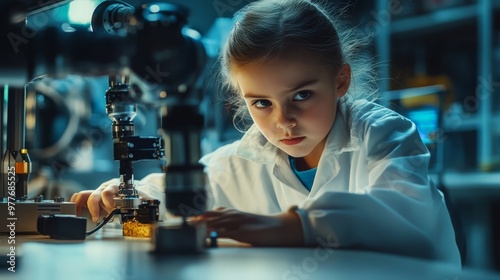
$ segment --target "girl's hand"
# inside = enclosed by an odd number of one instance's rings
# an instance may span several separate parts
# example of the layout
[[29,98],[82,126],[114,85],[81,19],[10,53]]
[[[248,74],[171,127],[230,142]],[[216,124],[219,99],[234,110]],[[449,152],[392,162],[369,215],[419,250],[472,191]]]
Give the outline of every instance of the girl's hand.
[[238,241],[252,244],[254,246],[300,246],[304,244],[301,224],[299,216],[295,213],[287,212],[269,216],[252,214],[222,207],[212,211],[208,211],[201,215],[193,218],[194,223],[206,222],[207,232],[216,231],[219,237],[231,238]]
[[[113,179],[103,183],[95,190],[86,190],[73,194],[69,202],[75,202],[76,208],[76,214],[77,216],[81,215],[82,208],[88,208],[90,214],[91,214],[93,222],[98,222],[101,218],[105,217],[116,207],[114,199],[118,194],[120,181],[117,179]],[[143,199],[157,199],[150,196],[138,189],[137,190],[140,198]]]
[[118,188],[119,182],[118,178],[102,183],[96,190],[85,190],[78,193],[73,194],[70,200],[71,202],[75,202],[76,206],[76,216],[81,215],[82,208],[88,208],[89,211],[92,217],[93,222],[97,222],[102,217],[104,217],[113,210],[115,206],[114,197],[116,197],[118,193]]

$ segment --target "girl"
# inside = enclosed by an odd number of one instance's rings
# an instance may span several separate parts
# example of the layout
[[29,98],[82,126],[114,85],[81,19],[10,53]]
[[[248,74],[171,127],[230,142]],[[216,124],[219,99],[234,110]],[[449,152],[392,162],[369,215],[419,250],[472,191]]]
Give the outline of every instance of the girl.
[[[428,172],[429,153],[423,144],[414,124],[409,120],[386,108],[372,102],[374,96],[362,79],[368,68],[356,67],[360,42],[349,38],[349,33],[338,33],[339,27],[321,6],[306,0],[263,0],[251,3],[237,14],[237,20],[221,53],[222,76],[234,95],[232,99],[238,107],[237,117],[248,111],[253,124],[240,140],[220,148],[202,158],[200,162],[205,165],[215,209],[195,218],[194,222],[204,222],[221,237],[227,237],[257,246],[287,246],[316,245],[374,250],[461,263],[450,218],[441,193],[429,183]],[[103,185],[93,192],[82,192],[71,199],[81,208],[86,203],[93,216],[98,217],[99,205],[108,210],[113,208],[112,199],[116,192],[116,180]]]

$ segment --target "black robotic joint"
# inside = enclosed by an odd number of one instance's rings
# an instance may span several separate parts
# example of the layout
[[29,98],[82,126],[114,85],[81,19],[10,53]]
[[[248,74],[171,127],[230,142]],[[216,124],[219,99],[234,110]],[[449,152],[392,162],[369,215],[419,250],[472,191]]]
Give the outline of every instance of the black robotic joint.
[[127,137],[122,137],[114,142],[114,160],[123,160],[127,159],[133,161],[151,159],[160,159],[164,157],[164,149],[162,143],[162,139],[159,137],[157,137],[125,136]]

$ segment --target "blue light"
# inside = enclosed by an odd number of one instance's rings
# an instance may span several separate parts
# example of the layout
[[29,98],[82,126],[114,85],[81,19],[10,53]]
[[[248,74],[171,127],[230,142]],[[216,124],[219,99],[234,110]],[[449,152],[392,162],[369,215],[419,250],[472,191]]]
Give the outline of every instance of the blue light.
[[434,138],[439,129],[438,118],[439,113],[437,107],[427,106],[417,109],[413,109],[408,112],[408,118],[412,120],[415,124],[420,135],[425,145],[426,144],[433,144],[436,140]]
[[152,13],[156,13],[160,11],[160,7],[157,5],[151,5],[150,8],[149,8]]
[[69,23],[84,25],[90,25],[91,21],[92,14],[97,6],[99,1],[95,0],[74,0],[69,3],[68,18]]

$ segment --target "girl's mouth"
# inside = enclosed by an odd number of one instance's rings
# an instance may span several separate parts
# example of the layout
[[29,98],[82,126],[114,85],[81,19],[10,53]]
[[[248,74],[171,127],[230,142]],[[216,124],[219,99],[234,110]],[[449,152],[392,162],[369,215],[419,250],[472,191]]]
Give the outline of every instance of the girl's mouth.
[[306,138],[304,137],[294,137],[296,138],[292,138],[282,139],[280,140],[283,144],[288,145],[294,145],[298,144],[304,140]]

